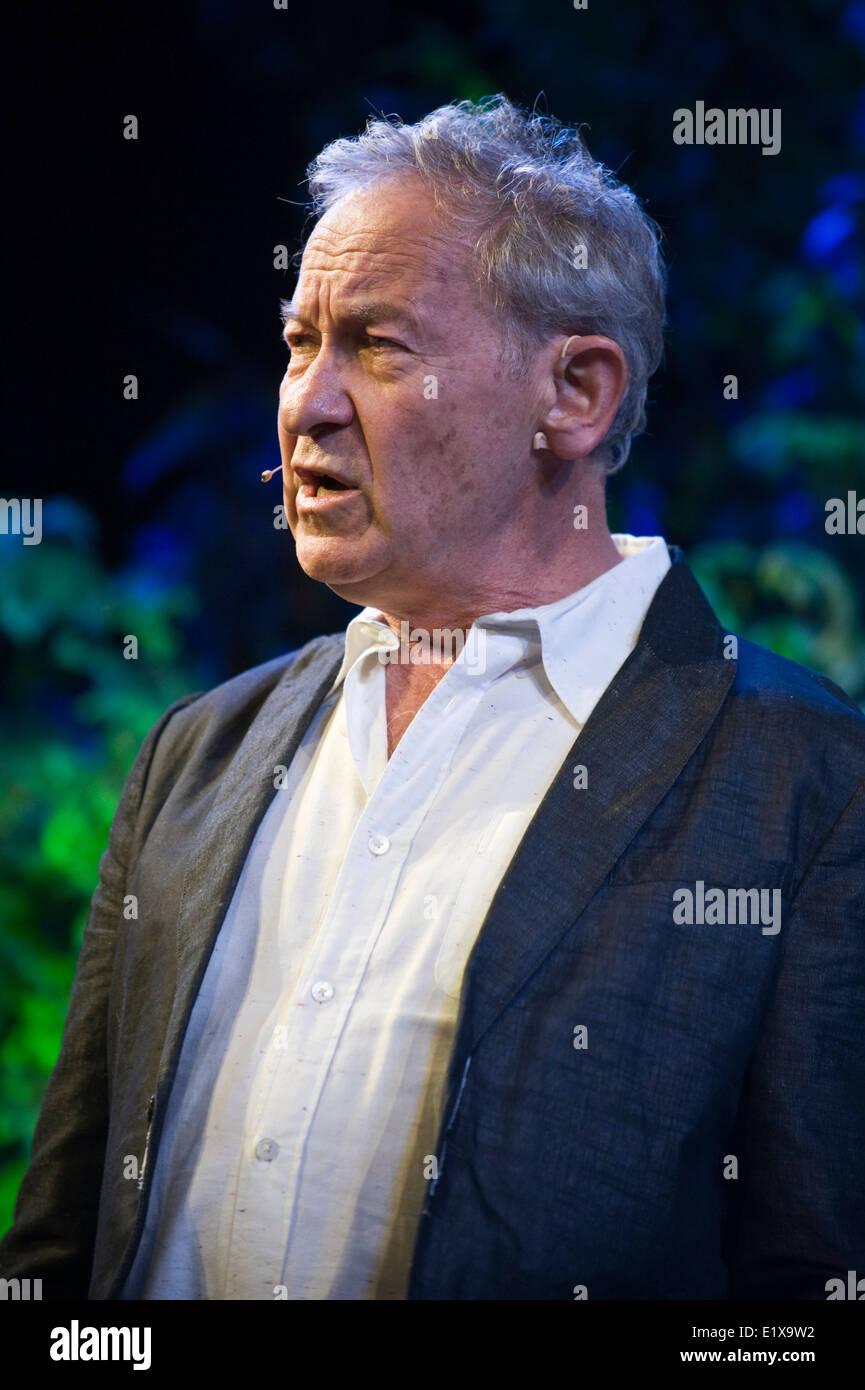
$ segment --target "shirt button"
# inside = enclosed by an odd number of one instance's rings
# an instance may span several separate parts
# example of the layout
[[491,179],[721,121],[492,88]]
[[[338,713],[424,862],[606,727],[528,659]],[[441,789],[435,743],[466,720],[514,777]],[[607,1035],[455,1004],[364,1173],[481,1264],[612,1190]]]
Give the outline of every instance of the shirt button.
[[388,837],[381,835],[371,834],[368,841],[368,847],[371,852],[376,855],[382,855],[388,851],[391,843]]
[[277,1155],[279,1151],[279,1146],[277,1142],[269,1138],[265,1138],[258,1141],[255,1148],[255,1156],[262,1161],[269,1162],[273,1160]]
[[312,986],[311,993],[312,997],[319,1003],[325,1002],[331,999],[334,993],[334,988],[328,981],[318,981]]

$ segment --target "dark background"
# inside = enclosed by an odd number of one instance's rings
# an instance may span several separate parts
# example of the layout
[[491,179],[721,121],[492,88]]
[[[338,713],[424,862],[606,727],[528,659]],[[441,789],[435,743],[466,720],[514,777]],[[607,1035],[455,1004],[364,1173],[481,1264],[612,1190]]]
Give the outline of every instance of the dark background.
[[[858,700],[865,699],[863,538],[825,533],[826,501],[865,488],[861,226],[865,195],[865,3],[654,5],[593,1],[581,12],[568,0],[460,0],[460,4],[299,4],[277,11],[270,0],[175,0],[172,4],[55,5],[20,15],[7,54],[7,261],[3,496],[43,498],[43,543],[0,535],[1,748],[5,770],[0,822],[0,1230],[8,1224],[43,1088],[56,1054],[90,893],[122,781],[146,729],[176,695],[205,687],[344,624],[355,611],[299,571],[289,533],[271,524],[281,485],[260,485],[259,471],[279,464],[274,413],[284,360],[277,301],[292,289],[293,273],[273,270],[274,246],[298,247],[307,216],[304,167],[325,143],[384,111],[412,121],[443,102],[498,92],[582,126],[590,150],[638,193],[664,232],[671,275],[666,360],[650,389],[649,429],[609,488],[611,529],[662,535],[683,547],[727,627],[832,676]],[[782,109],[782,150],[773,158],[756,146],[676,146],[673,111],[695,105]],[[125,374],[138,375],[140,399],[123,400]],[[123,140],[123,116],[138,116],[139,140]],[[725,375],[738,376],[739,400],[723,399]],[[123,660],[123,637],[138,637],[138,660]]]

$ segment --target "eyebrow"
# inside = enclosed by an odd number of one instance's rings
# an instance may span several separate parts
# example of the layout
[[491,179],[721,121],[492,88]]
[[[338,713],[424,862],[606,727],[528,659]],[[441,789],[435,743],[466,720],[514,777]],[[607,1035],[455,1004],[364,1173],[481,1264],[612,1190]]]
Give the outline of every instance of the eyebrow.
[[[419,323],[412,311],[388,301],[376,300],[348,307],[339,316],[353,324],[363,327],[371,323],[387,321],[403,325],[415,331],[419,329]],[[299,313],[291,300],[280,300],[281,316],[284,328],[291,319],[310,327],[314,326]]]

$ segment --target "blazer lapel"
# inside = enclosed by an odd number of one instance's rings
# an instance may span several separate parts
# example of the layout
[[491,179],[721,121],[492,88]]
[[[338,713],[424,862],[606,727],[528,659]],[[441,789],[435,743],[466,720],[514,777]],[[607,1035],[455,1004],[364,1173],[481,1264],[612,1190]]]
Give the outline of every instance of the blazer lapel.
[[177,988],[163,1048],[159,1074],[166,1062],[173,1073],[172,1054],[179,1046],[215,940],[221,927],[248,852],[262,818],[276,792],[274,780],[276,766],[288,766],[338,670],[344,648],[342,636],[323,638],[298,659],[299,670],[294,662],[265,701],[219,782],[217,798],[205,823],[201,841],[187,870],[177,925]]
[[[651,603],[636,646],[599,701],[530,824],[489,909],[469,961],[463,994],[460,1034],[469,1055],[485,1031],[577,919],[639,829],[674,782],[712,724],[734,678],[736,662],[723,658],[723,631],[678,548],[670,547],[673,563]],[[576,763],[587,767],[587,787],[574,790],[572,769]]]
[[[469,960],[462,1009],[469,1050],[572,924],[639,829],[669,789],[711,725],[735,676],[735,663],[722,657],[723,631],[678,548],[670,547],[673,563],[649,608],[637,645],[599,701],[533,819],[492,902]],[[274,794],[274,767],[288,765],[335,675],[343,654],[343,638],[335,635],[312,647],[301,672],[292,667],[268,697],[223,777],[198,850],[187,871],[177,927],[177,988],[160,1063],[169,1073],[208,960],[257,828]],[[576,762],[588,768],[588,787],[575,791],[571,770]]]

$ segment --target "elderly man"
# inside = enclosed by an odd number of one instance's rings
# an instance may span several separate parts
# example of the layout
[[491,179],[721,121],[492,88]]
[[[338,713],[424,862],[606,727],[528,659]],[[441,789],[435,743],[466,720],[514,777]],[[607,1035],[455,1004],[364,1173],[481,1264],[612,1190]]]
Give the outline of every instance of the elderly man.
[[12,1231],[2,1245],[3,1273],[43,1277],[44,1296],[143,1299],[627,1299],[826,1298],[831,1282],[865,1266],[865,1219],[857,1178],[865,1145],[861,1052],[865,719],[833,683],[722,630],[679,552],[660,539],[609,535],[604,478],[625,461],[662,348],[663,280],[656,229],[631,193],[593,161],[577,134],[499,99],[443,107],[415,125],[383,120],[325,149],[310,169],[317,216],[284,317],[289,359],[278,402],[284,504],[302,569],[363,609],[340,636],[324,637],[167,710],[138,753],[115,818],[81,954],[61,1055],[50,1081]]

